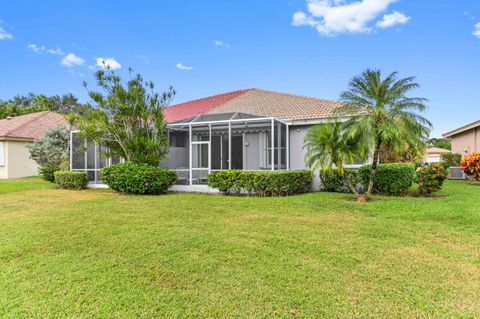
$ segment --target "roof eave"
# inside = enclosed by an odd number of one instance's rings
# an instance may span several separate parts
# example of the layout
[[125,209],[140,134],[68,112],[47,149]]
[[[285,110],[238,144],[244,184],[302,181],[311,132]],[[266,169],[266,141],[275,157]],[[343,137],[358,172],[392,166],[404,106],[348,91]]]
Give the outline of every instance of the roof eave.
[[0,136],[0,141],[17,141],[26,142],[30,142],[34,141],[34,138],[19,137],[7,136]]
[[444,133],[442,136],[446,138],[453,137],[451,136],[457,135],[464,132],[477,127],[480,127],[480,120],[474,122],[461,127],[451,131]]

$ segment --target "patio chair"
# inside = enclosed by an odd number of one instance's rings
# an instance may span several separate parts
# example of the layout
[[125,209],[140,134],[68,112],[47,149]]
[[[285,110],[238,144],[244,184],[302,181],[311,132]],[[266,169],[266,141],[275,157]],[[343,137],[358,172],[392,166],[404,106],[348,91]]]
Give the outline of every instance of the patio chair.
[[177,168],[175,172],[176,172],[177,178],[177,184],[188,184],[189,175],[189,171],[182,168]]
[[208,182],[208,178],[209,172],[205,170],[206,171],[199,171],[198,180],[198,184],[207,184]]

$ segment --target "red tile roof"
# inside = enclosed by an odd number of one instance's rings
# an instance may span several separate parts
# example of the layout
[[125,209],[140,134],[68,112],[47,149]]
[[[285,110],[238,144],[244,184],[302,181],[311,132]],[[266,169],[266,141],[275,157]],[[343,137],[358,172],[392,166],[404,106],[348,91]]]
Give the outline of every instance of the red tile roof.
[[0,138],[10,138],[33,139],[40,137],[44,132],[50,128],[68,124],[68,122],[63,115],[53,112],[45,111],[43,112],[38,112],[20,116],[12,117],[9,119],[4,119],[0,120]]
[[193,117],[199,115],[208,113],[214,109],[239,96],[254,89],[247,89],[245,90],[240,90],[222,94],[200,99],[194,100],[179,104],[170,106],[165,108],[164,112],[165,120],[169,123]]
[[330,118],[334,116],[333,112],[343,104],[337,101],[320,99],[256,89],[246,89],[209,97],[167,107],[164,112],[166,120],[169,123],[186,119],[203,114],[238,112],[287,120],[310,120]]

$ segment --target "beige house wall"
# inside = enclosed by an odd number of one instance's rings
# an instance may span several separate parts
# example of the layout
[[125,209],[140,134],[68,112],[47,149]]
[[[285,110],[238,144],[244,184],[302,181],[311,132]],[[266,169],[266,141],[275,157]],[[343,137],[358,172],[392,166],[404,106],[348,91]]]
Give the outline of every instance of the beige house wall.
[[7,178],[6,159],[6,142],[2,140],[0,140],[0,157],[1,155],[0,162],[0,179],[5,179]]
[[459,153],[465,155],[475,152],[480,152],[480,128],[477,127],[461,133],[452,136],[452,153]]
[[25,177],[30,176],[34,176],[38,175],[38,166],[34,160],[30,159],[30,155],[28,150],[26,146],[28,142],[22,141],[4,141],[4,155],[5,157],[4,162],[4,166],[0,167],[0,179],[13,178]]

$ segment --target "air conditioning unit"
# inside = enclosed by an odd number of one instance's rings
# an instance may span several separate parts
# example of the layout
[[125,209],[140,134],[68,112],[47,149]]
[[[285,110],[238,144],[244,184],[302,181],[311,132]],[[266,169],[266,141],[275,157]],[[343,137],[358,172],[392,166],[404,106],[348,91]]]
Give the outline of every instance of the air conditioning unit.
[[449,167],[448,170],[448,179],[451,180],[466,180],[467,178],[465,174],[460,168],[461,167]]

